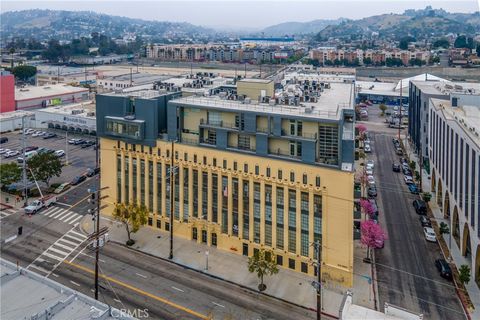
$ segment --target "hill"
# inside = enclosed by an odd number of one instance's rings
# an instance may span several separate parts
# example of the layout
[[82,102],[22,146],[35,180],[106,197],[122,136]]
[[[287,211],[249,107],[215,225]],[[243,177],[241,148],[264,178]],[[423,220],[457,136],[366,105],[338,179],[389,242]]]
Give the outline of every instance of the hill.
[[316,33],[323,29],[329,25],[337,25],[346,19],[341,18],[334,20],[315,20],[307,22],[288,22],[282,23],[275,25],[270,26],[261,30],[265,35],[270,36],[298,35]]
[[39,40],[46,40],[52,38],[67,40],[84,36],[90,36],[91,33],[96,32],[103,34],[110,37],[120,37],[129,32],[148,38],[169,39],[191,39],[193,36],[195,39],[208,38],[216,33],[213,30],[183,22],[149,21],[124,17],[108,15],[85,11],[69,11],[45,10],[33,9],[35,10],[11,11],[0,14],[1,28],[1,35],[3,39],[12,37],[33,38]]

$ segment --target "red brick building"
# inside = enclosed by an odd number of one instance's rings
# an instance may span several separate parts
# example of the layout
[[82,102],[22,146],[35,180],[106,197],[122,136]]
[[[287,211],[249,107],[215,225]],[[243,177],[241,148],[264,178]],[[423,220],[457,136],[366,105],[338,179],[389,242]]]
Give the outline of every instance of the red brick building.
[[6,71],[0,71],[0,113],[15,111],[15,81],[13,75]]

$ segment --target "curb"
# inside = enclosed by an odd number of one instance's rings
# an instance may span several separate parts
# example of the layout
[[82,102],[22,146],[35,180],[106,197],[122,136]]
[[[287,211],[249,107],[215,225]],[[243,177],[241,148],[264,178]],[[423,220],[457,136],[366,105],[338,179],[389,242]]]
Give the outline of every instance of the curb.
[[9,209],[13,209],[16,207],[7,204],[1,203],[0,204],[2,207],[5,207]]

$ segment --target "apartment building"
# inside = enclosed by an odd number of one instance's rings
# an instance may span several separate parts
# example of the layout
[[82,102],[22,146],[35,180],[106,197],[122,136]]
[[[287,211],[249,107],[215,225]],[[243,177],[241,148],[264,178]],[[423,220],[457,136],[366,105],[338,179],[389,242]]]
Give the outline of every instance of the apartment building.
[[[445,219],[449,220],[450,233],[454,240],[447,243],[450,247],[451,252],[458,252],[453,257],[463,256],[471,268],[472,279],[480,287],[480,165],[480,86],[457,88],[450,96],[449,100],[430,98],[429,103],[429,138],[428,146],[431,166],[431,183],[434,199],[442,211]],[[454,259],[458,266],[465,263]]]
[[[229,97],[225,95],[179,97],[179,92],[172,93],[149,90],[119,94],[97,95],[97,128],[101,141],[101,186],[108,186],[105,214],[111,214],[114,202],[135,202],[145,205],[150,210],[149,226],[170,231],[170,214],[174,215],[173,231],[176,236],[241,255],[250,256],[257,250],[264,248],[274,250],[279,266],[312,275],[314,271],[313,262],[315,258],[312,243],[319,240],[322,246],[323,277],[348,287],[352,286],[353,276],[354,94],[354,85],[341,80],[326,82],[318,75],[314,82],[297,83],[297,91],[287,89],[270,97],[270,82],[254,81],[238,86],[236,95]],[[170,198],[170,184],[169,175],[172,155],[174,164],[173,199]],[[306,99],[304,94],[313,95],[317,92],[317,99]]]

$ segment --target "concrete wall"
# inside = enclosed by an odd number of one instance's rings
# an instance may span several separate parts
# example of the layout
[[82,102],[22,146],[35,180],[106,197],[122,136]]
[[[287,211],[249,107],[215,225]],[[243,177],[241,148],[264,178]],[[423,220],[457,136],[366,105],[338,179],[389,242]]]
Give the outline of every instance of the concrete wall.
[[247,80],[237,81],[237,91],[238,95],[245,95],[253,100],[258,100],[261,95],[262,90],[266,91],[265,92],[265,96],[272,97],[274,94],[274,84],[272,80],[268,83],[253,81],[249,82],[247,78]]

